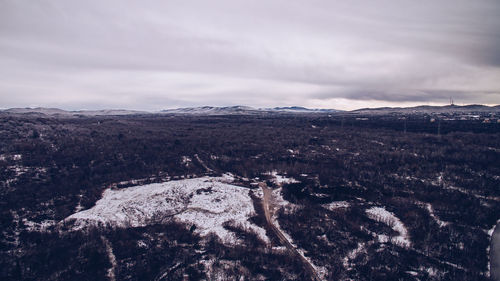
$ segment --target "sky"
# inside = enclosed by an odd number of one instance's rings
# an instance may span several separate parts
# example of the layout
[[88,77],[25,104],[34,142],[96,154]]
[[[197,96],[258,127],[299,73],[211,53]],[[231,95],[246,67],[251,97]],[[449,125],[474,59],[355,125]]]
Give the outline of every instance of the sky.
[[113,108],[148,110],[210,105],[215,106],[243,105],[256,107],[297,106],[320,108],[350,109],[385,106],[445,105],[452,96],[456,104],[500,104],[500,0],[434,0],[430,1],[386,0],[365,1],[279,0],[143,1],[119,0],[0,0],[0,108],[23,107],[55,107],[72,110]]

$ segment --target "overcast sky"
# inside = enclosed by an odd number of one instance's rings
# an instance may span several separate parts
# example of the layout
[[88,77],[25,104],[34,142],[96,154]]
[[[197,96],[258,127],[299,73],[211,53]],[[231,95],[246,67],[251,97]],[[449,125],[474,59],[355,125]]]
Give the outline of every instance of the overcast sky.
[[216,106],[241,105],[260,107],[289,106],[347,109],[380,106],[406,106],[420,104],[446,104],[452,96],[457,104],[477,103],[500,104],[500,0],[405,1],[326,1],[308,0],[197,1],[61,0],[0,0],[0,108],[36,106],[81,109],[119,108],[149,110],[190,106],[212,105]]

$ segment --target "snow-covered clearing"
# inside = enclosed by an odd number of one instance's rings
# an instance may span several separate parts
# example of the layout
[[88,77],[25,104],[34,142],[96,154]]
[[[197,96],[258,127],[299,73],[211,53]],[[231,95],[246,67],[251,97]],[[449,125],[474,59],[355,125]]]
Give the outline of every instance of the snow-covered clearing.
[[74,230],[82,229],[90,225],[108,225],[114,227],[138,227],[175,220],[196,226],[196,232],[203,236],[213,232],[221,238],[225,243],[232,244],[238,242],[234,234],[223,227],[224,223],[231,223],[254,232],[265,242],[269,242],[264,230],[249,222],[248,218],[255,215],[252,201],[249,195],[249,190],[245,188],[226,183],[232,180],[231,174],[223,177],[205,177],[151,184],[120,189],[106,189],[101,197],[93,208],[76,213],[68,217],[64,221],[74,221]]
[[399,233],[399,236],[392,238],[392,242],[398,245],[405,247],[410,247],[411,243],[409,239],[408,232],[406,228],[402,222],[391,212],[387,211],[384,207],[373,207],[366,210],[368,217],[374,220],[385,223],[395,231]]

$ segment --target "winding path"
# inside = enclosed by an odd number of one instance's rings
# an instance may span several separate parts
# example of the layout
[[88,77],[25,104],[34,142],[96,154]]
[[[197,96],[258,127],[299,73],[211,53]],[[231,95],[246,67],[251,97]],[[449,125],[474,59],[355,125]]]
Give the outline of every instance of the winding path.
[[272,221],[271,208],[269,201],[272,196],[272,190],[264,183],[260,183],[259,185],[263,191],[263,198],[262,202],[264,210],[265,218],[271,230],[275,233],[279,240],[282,245],[283,245],[293,254],[301,261],[304,266],[305,271],[306,270],[313,281],[321,281],[321,279],[311,263],[297,250],[281,231],[279,228],[274,225]]

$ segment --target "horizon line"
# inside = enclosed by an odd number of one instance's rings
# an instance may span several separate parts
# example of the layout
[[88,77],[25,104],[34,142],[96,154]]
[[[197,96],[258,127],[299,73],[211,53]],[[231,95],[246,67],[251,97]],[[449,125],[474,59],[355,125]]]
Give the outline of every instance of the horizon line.
[[255,110],[283,109],[300,108],[308,110],[331,110],[348,112],[360,110],[379,109],[405,109],[428,106],[429,107],[443,107],[452,106],[456,107],[475,106],[495,107],[500,106],[500,104],[489,104],[472,103],[468,104],[445,104],[441,105],[425,104],[421,104],[413,106],[396,106],[362,107],[354,109],[321,108],[315,107],[307,107],[298,105],[284,106],[279,106],[257,107],[239,104],[240,105],[223,105],[219,106],[213,105],[167,107],[162,109],[153,110],[149,109],[114,108],[91,108],[69,109],[62,107],[29,106],[23,107],[0,107],[0,111],[5,111],[15,109],[47,109],[60,110],[69,112],[90,111],[134,111],[141,112],[156,113],[167,110],[185,109],[210,107],[211,108],[227,108],[244,107]]

